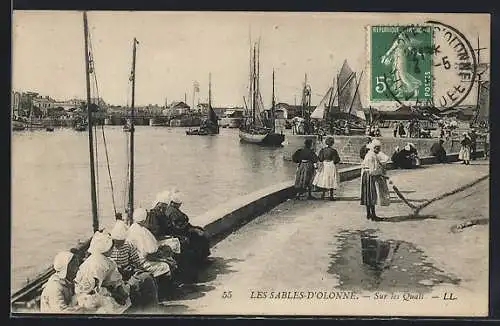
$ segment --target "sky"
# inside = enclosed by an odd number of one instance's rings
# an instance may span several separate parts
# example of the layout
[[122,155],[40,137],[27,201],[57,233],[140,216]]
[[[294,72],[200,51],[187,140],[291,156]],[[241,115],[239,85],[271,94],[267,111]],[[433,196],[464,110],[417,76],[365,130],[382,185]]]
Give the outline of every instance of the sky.
[[[312,105],[316,105],[328,89],[345,58],[354,71],[359,73],[368,69],[367,26],[375,24],[399,24],[418,23],[430,19],[440,20],[454,26],[472,40],[481,34],[481,46],[489,48],[490,19],[488,15],[472,14],[466,17],[456,14],[303,13],[213,12],[97,12],[90,11],[88,18],[100,96],[109,104],[129,105],[131,96],[129,78],[132,61],[132,41],[135,36],[140,41],[137,49],[135,102],[137,106],[184,100],[186,93],[188,105],[192,105],[193,81],[199,81],[201,103],[208,99],[208,75],[212,75],[212,106],[243,106],[243,96],[246,96],[249,76],[249,39],[261,39],[261,92],[265,105],[271,104],[272,82],[272,69],[276,69],[275,93],[278,102],[300,103],[301,89],[306,74],[312,89]],[[14,90],[32,90],[57,99],[86,98],[83,23],[82,13],[75,11],[13,11],[12,80]],[[367,105],[367,79],[362,77],[360,90],[362,104]],[[482,56],[482,60],[489,61],[489,49]]]

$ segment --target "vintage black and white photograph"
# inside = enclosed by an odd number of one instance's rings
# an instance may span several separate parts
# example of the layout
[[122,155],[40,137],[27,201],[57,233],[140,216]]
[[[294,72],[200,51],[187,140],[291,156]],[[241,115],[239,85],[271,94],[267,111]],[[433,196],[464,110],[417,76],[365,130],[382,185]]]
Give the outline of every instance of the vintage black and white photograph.
[[11,314],[138,315],[264,315],[351,316],[487,316],[489,291],[490,73],[490,14],[459,13],[107,11],[12,11],[11,166]]

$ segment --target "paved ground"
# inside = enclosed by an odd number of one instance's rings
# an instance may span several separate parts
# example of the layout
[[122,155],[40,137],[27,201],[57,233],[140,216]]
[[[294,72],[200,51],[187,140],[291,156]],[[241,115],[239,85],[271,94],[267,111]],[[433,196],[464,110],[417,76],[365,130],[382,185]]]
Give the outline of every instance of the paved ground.
[[[167,302],[161,312],[171,314],[249,314],[408,315],[480,315],[487,310],[488,280],[488,253],[489,179],[456,194],[438,201],[423,209],[417,217],[411,215],[412,210],[391,192],[391,206],[378,209],[376,214],[387,219],[383,222],[366,221],[364,207],[359,205],[359,179],[344,183],[336,201],[303,201],[289,200],[251,222],[214,247],[212,264],[200,274],[199,283],[186,286]],[[451,164],[428,166],[409,171],[398,170],[388,173],[393,181],[411,202],[419,204],[471,182],[489,173],[489,161],[474,161],[470,166]],[[386,241],[377,244],[390,248],[382,268],[370,268],[363,262],[361,240],[367,237]],[[330,291],[353,290],[357,299],[324,299]],[[453,226],[472,219],[478,219],[481,223],[458,232],[452,232]],[[387,293],[390,297],[393,292],[401,293],[401,298],[392,300],[375,298],[375,291]],[[446,293],[452,293],[458,300],[442,300]],[[413,296],[405,295],[409,301],[402,300],[403,294],[409,290]],[[420,300],[418,295],[424,295],[426,300]],[[301,295],[314,299],[300,299]]]

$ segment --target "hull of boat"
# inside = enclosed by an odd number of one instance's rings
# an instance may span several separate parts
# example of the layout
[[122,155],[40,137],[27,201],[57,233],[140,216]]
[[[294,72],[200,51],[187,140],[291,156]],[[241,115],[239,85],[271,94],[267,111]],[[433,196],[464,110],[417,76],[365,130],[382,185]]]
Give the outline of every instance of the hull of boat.
[[220,124],[223,128],[240,128],[244,121],[244,119],[242,118],[222,118]]
[[186,135],[206,136],[213,136],[218,134],[219,133],[205,132],[201,132],[198,130],[187,130],[186,133]]
[[239,135],[241,141],[243,142],[265,146],[280,146],[284,142],[285,136],[282,134],[272,133],[260,134],[256,134],[243,131],[240,130]]

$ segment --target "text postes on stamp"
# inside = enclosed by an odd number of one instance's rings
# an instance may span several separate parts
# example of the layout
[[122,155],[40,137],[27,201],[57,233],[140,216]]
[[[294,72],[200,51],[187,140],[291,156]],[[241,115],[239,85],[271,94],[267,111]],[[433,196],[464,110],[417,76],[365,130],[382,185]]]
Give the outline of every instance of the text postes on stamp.
[[433,96],[432,55],[434,49],[432,33],[433,29],[429,26],[389,26],[371,26],[369,31],[371,40],[370,45],[371,76],[370,81],[370,98],[371,102],[396,101],[400,102],[421,100],[430,102]]

